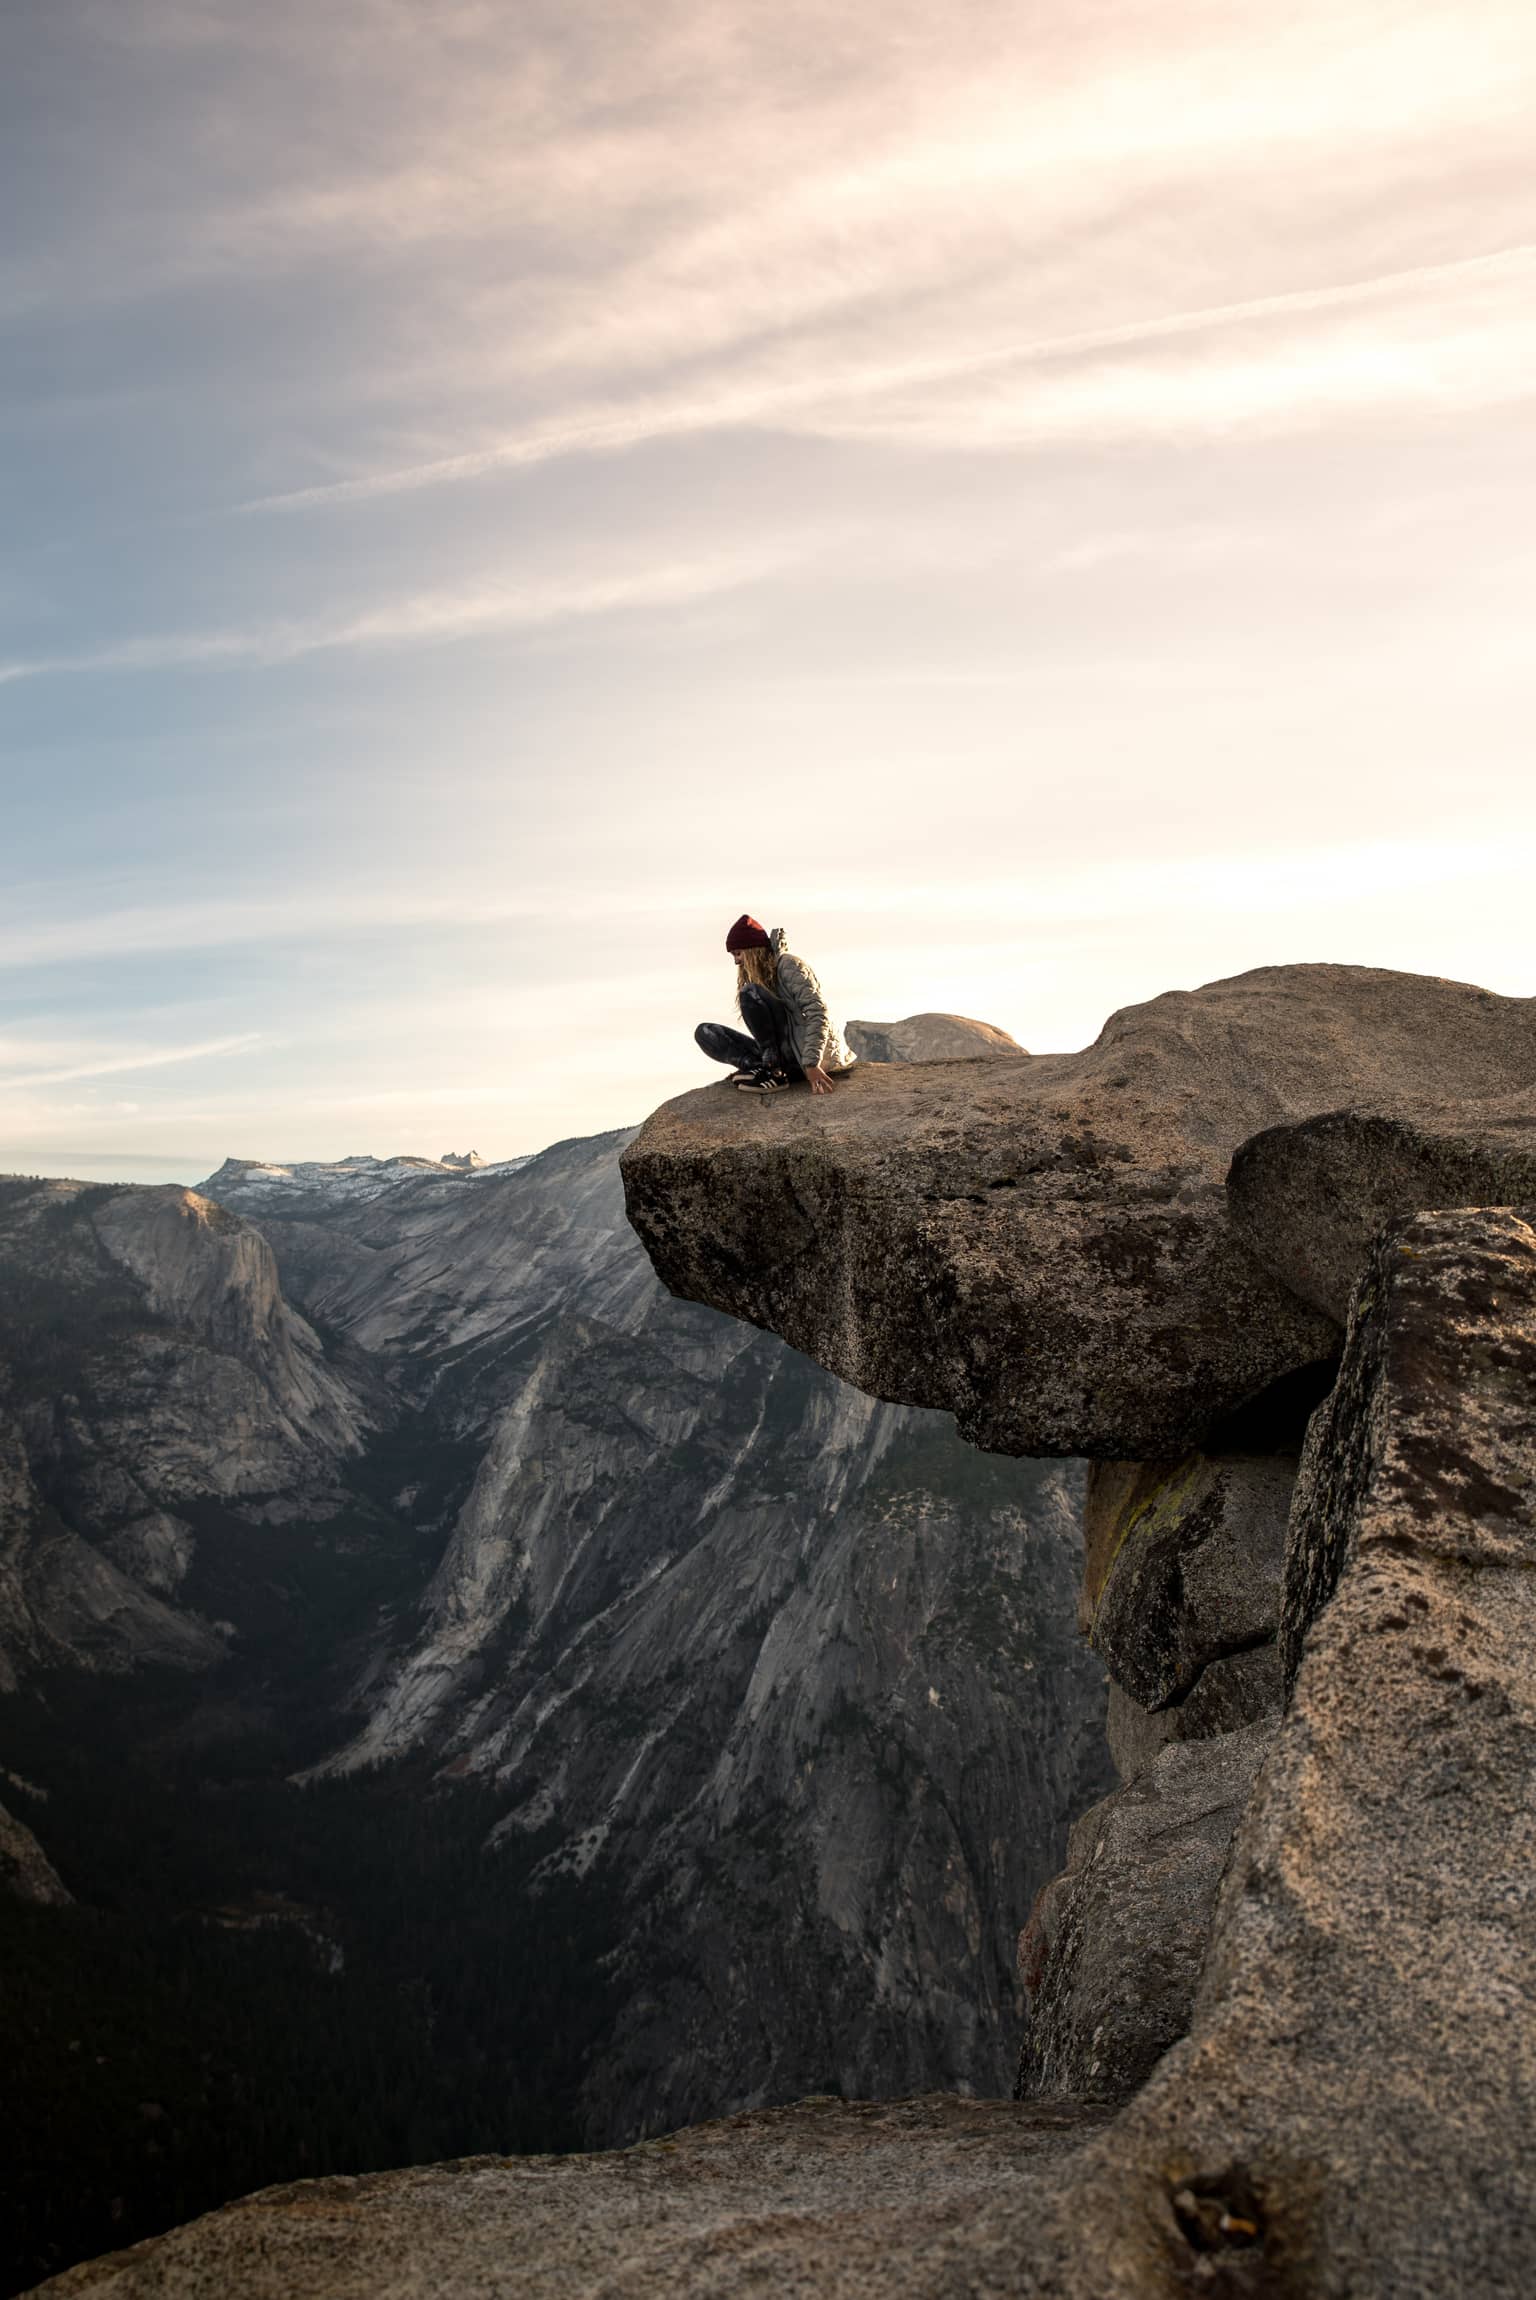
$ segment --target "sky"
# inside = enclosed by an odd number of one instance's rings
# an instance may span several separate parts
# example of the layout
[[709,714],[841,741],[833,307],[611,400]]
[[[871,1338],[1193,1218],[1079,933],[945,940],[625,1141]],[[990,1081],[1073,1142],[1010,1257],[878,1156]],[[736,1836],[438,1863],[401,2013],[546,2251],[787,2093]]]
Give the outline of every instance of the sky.
[[957,1010],[1002,1025],[1035,1052],[1085,1045],[1116,1007],[1262,965],[1316,959],[1391,966],[1534,993],[1536,469],[1536,24],[1526,0],[1008,0],[643,0],[4,0],[0,42],[0,1169],[195,1181],[225,1158],[517,1152],[624,1123],[708,1077],[692,1027],[731,1014],[724,928],[747,909],[818,968],[837,1019]]

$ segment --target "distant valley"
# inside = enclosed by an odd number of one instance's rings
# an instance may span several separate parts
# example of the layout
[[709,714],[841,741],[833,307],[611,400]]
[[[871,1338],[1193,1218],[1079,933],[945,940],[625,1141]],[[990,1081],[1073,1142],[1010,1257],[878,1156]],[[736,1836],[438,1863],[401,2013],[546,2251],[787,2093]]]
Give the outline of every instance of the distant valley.
[[402,1158],[287,1167],[232,1159],[194,1192],[17,1180],[0,1184],[0,1905],[14,2131],[6,2176],[16,2284],[277,2177],[465,2152],[617,2142],[718,2111],[817,2092],[1007,2091],[1019,2034],[1013,1939],[1077,1812],[1109,1784],[1101,1670],[1073,1633],[1081,1468],[975,1454],[941,1416],[872,1402],[770,1336],[665,1294],[623,1219],[614,1134],[499,1166]]

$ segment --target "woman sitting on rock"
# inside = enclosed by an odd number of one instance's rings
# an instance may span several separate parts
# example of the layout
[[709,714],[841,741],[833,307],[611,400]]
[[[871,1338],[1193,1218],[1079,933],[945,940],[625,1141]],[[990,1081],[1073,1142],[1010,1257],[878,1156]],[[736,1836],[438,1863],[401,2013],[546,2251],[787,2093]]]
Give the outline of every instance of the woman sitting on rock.
[[711,1059],[735,1066],[732,1081],[742,1091],[772,1093],[804,1080],[815,1095],[831,1092],[833,1076],[852,1068],[856,1058],[831,1022],[817,976],[807,963],[788,951],[783,928],[770,935],[756,920],[744,914],[730,927],[725,943],[737,966],[737,1007],[747,1032],[707,1022],[696,1029],[696,1042]]

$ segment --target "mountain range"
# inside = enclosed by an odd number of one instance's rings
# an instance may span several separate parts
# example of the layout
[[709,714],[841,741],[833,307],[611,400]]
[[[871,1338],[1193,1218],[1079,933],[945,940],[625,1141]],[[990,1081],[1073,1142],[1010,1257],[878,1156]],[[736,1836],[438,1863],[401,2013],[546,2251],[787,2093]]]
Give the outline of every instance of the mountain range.
[[[1014,1937],[1077,1812],[1109,1784],[1102,1671],[1074,1634],[1082,1467],[978,1456],[939,1413],[876,1403],[770,1336],[665,1293],[623,1217],[619,1132],[487,1168],[471,1154],[290,1164],[232,1159],[194,1190],[12,1180],[0,1187],[0,1669],[11,1928],[33,2008],[10,2041],[44,2093],[14,2168],[20,2257],[29,2275],[284,2174],[480,2148],[616,2143],[713,2113],[821,2092],[1006,2091],[1019,2041]],[[191,2083],[167,2067],[164,2006],[196,1945],[209,2006],[174,2016],[216,2073]],[[315,2101],[316,2130],[285,2114],[255,2154],[241,2073],[275,2058],[265,2084]],[[55,2065],[109,2024],[123,2083],[69,2089]]]

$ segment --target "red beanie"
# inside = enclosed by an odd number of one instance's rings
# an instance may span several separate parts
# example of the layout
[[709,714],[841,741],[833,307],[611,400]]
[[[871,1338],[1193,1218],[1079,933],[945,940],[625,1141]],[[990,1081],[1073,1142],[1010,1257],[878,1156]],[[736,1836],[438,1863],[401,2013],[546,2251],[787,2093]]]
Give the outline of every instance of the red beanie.
[[726,951],[733,953],[750,948],[771,948],[769,933],[749,914],[742,914],[730,928],[726,937]]

